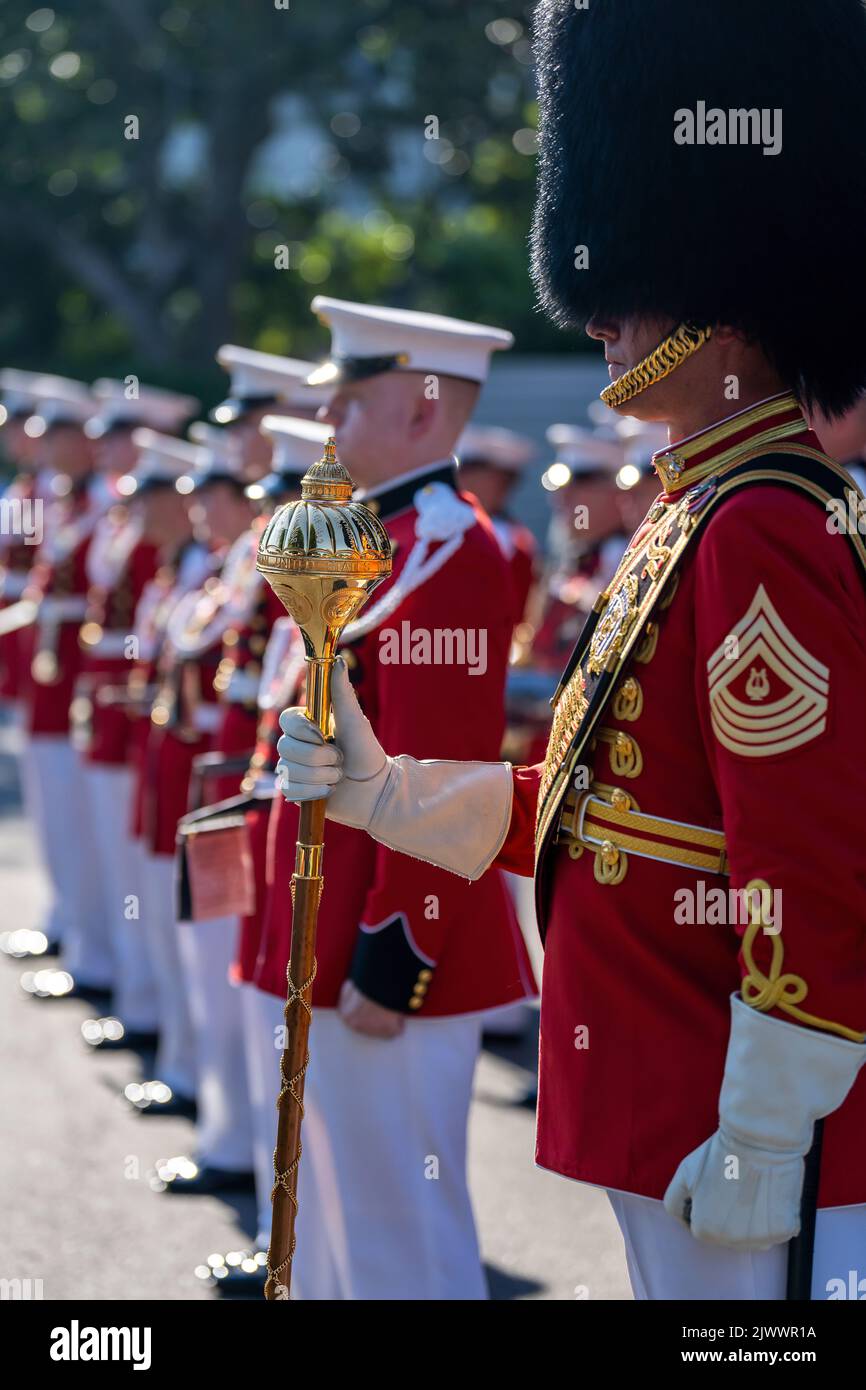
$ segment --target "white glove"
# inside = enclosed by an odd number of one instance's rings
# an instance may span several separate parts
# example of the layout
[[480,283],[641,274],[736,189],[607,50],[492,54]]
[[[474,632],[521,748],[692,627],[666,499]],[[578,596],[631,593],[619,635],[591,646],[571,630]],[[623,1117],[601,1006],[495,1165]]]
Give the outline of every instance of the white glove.
[[279,718],[283,734],[278,744],[277,786],[288,801],[299,802],[328,797],[327,818],[362,829],[387,846],[473,880],[481,876],[500,850],[511,820],[513,786],[510,764],[443,761],[419,762],[407,756],[388,758],[358,703],[343,661],[335,662],[332,687],[334,742],[328,742],[300,708],[285,709]]
[[811,1146],[814,1122],[841,1106],[866,1058],[866,1047],[837,1036],[788,1023],[762,1014],[732,995],[732,1026],[719,1105],[719,1130],[681,1162],[664,1196],[665,1209],[703,1242],[744,1250],[761,1250],[789,1240],[799,1232],[804,1157]]

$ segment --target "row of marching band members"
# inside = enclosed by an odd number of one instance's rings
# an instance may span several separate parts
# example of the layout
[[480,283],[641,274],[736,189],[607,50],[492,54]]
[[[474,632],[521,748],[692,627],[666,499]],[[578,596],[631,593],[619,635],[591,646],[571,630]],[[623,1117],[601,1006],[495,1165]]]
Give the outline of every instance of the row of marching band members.
[[[556,459],[541,479],[555,501],[549,560],[540,575],[532,534],[509,515],[509,502],[536,450],[514,433],[470,424],[492,354],[512,346],[508,332],[431,315],[318,298],[312,306],[332,334],[331,358],[321,366],[227,345],[217,356],[231,378],[229,398],[181,435],[199,402],[133,380],[80,383],[10,370],[1,375],[4,452],[21,470],[3,500],[40,526],[4,541],[0,644],[5,698],[23,727],[22,784],[53,894],[42,932],[7,931],[3,949],[29,965],[22,983],[36,1001],[77,993],[101,1008],[82,1030],[94,1050],[155,1049],[153,1070],[126,1086],[127,1101],[144,1115],[185,1114],[196,1120],[195,1152],[164,1164],[154,1184],[166,1193],[221,1193],[256,1185],[259,1228],[251,1248],[200,1266],[224,1291],[262,1285],[268,1230],[297,810],[273,794],[280,710],[303,699],[303,641],[255,567],[258,537],[270,511],[299,494],[301,477],[331,436],[362,497],[388,528],[395,572],[344,635],[342,652],[361,703],[385,748],[435,757],[493,759],[509,741],[524,760],[547,732],[549,686],[644,508],[650,440],[607,428],[551,427]],[[466,1118],[483,1026],[512,1028],[537,986],[506,878],[495,870],[474,887],[335,824],[329,829],[327,887],[321,907],[294,1287],[302,1298],[470,1298],[487,1296],[466,1178]],[[430,664],[411,655],[416,634],[464,633],[464,658]],[[410,633],[399,659],[384,659],[386,637]]]

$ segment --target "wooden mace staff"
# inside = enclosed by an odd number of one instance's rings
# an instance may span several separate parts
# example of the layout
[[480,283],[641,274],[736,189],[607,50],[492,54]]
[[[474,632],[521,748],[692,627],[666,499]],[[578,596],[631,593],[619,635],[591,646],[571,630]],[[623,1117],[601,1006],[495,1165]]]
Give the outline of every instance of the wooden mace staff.
[[[391,572],[391,546],[385,529],[370,509],[352,501],[352,480],[336,457],[335,440],[329,439],[322,459],[311,467],[302,480],[301,500],[284,505],[274,514],[262,536],[256,564],[302,632],[307,666],[306,715],[328,738],[330,734],[331,676],[337,643],[346,624],[354,618],[375,586]],[[278,1130],[274,1155],[275,1183],[272,1194],[272,1225],[265,1296],[270,1301],[289,1299],[297,1206],[297,1178],[301,1155],[304,1079],[309,1060],[308,1041],[312,1013],[310,1001],[315,971],[315,942],[318,911],[323,886],[322,867],[326,802],[322,799],[301,804],[295,867],[291,882],[293,910],[290,962],[287,970],[286,1041],[281,1060],[281,1089],[277,1100]]]

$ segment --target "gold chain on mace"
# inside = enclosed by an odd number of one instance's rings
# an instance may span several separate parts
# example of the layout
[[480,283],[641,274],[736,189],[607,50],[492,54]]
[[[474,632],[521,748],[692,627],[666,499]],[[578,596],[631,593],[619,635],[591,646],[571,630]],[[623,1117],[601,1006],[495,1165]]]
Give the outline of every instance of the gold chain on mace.
[[[310,1061],[310,1054],[308,1049],[302,1066],[292,1077],[287,1076],[285,1068],[285,1050],[281,1055],[280,1065],[281,1087],[276,1103],[278,1114],[286,1096],[291,1096],[300,1111],[301,1120],[304,1115],[304,1107],[298,1085],[303,1080]],[[297,1214],[298,1202],[291,1180],[299,1166],[302,1154],[302,1144],[299,1137],[297,1151],[289,1167],[281,1172],[278,1166],[278,1150],[274,1149],[274,1165],[275,1181],[271,1196],[272,1202],[279,1187],[285,1191]],[[312,1019],[312,1010],[304,996],[311,987],[316,976],[316,963],[314,959],[311,975],[299,988],[293,982],[290,966],[286,970],[287,986],[287,998],[284,1010],[284,1021],[288,1030],[290,1009],[297,1003]],[[274,1301],[284,1301],[289,1299],[289,1285],[280,1277],[291,1267],[296,1243],[293,1224],[291,1247],[285,1259],[275,1268],[271,1266],[268,1252],[268,1286],[274,1288]]]

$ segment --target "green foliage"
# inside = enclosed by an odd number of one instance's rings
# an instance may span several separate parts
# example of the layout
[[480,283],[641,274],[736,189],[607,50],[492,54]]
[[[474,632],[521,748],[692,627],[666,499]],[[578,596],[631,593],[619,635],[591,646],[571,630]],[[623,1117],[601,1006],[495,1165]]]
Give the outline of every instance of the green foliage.
[[315,292],[399,303],[471,316],[513,328],[523,351],[567,346],[534,310],[525,250],[533,195],[533,87],[528,32],[531,4],[513,0],[184,0],[67,0],[44,8],[35,0],[5,0],[0,16],[0,245],[6,290],[0,305],[0,362],[51,367],[84,376],[137,368],[154,380],[217,390],[210,363],[217,344],[230,338],[275,351],[316,354],[325,342],[308,306]]

